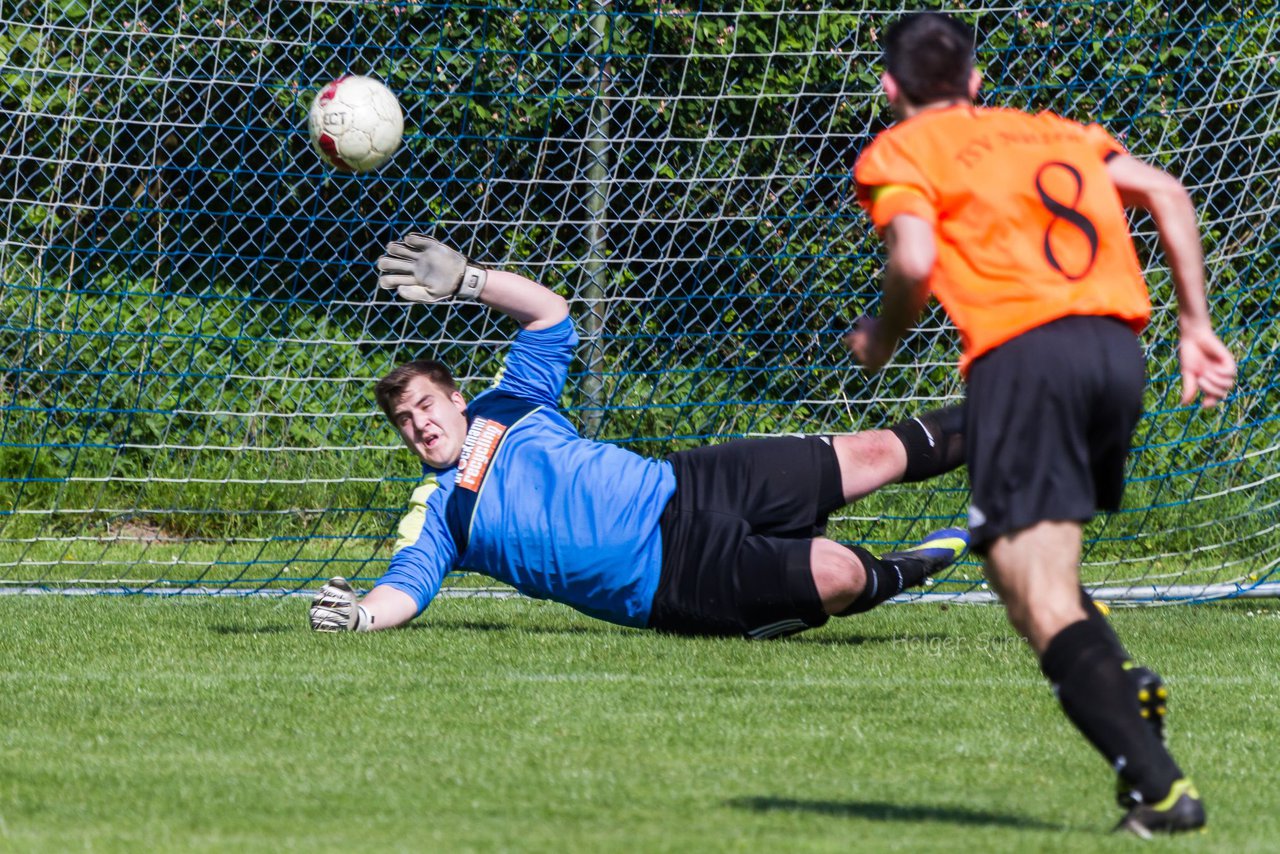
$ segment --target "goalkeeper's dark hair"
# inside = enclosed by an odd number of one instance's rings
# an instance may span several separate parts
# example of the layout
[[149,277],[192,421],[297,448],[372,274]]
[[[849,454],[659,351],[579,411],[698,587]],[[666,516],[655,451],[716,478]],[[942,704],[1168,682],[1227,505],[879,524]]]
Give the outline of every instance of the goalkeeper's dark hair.
[[418,377],[425,377],[440,388],[450,393],[458,391],[457,385],[449,368],[440,361],[424,359],[409,362],[399,366],[378,381],[375,387],[375,399],[388,419],[394,421],[393,415],[394,409],[411,381]]
[[969,80],[974,67],[974,52],[975,36],[972,28],[955,18],[937,12],[922,12],[908,15],[894,22],[887,30],[884,40],[884,55],[885,69],[895,80],[906,99],[913,104],[920,105],[953,99],[969,99]]

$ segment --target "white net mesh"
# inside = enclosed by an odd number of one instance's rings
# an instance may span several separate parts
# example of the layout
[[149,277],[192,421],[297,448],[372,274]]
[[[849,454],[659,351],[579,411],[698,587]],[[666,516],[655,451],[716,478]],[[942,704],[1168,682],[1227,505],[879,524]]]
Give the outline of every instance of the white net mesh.
[[[450,361],[471,393],[493,372],[512,327],[474,306],[406,310],[375,293],[371,265],[384,242],[410,229],[430,230],[478,259],[518,268],[568,296],[585,341],[564,404],[584,432],[651,455],[725,436],[854,431],[960,397],[953,333],[939,310],[925,318],[889,369],[870,380],[841,356],[835,333],[877,300],[881,250],[851,198],[850,168],[857,151],[887,122],[877,87],[878,32],[902,10],[887,4],[742,2],[734,11],[658,2],[575,5],[62,1],[0,5],[0,212],[0,583],[11,589],[291,591],[333,574],[376,579],[387,557],[387,538],[417,472],[372,404],[371,384],[397,362],[422,355]],[[1088,580],[1132,598],[1230,595],[1267,581],[1279,561],[1276,384],[1278,11],[1261,0],[1219,11],[1206,3],[1098,2],[971,4],[964,13],[978,28],[987,99],[1103,122],[1135,152],[1181,175],[1202,210],[1216,324],[1240,359],[1241,384],[1226,408],[1202,414],[1177,404],[1176,311],[1149,221],[1136,221],[1157,309],[1147,344],[1151,385],[1123,512],[1089,526]],[[396,91],[406,112],[407,142],[387,166],[368,176],[339,175],[321,164],[306,140],[306,113],[316,89],[344,71],[377,75]],[[967,495],[959,475],[925,486],[893,488],[851,507],[834,532],[878,549],[963,517]],[[978,567],[965,563],[933,589],[959,595],[975,589]]]

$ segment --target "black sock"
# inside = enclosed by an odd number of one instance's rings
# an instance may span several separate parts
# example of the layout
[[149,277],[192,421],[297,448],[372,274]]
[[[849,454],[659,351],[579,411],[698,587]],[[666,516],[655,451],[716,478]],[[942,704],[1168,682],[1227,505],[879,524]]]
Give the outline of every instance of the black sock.
[[1090,595],[1084,588],[1080,586],[1080,600],[1088,621],[1096,625],[1105,636],[1123,661],[1130,661],[1131,657],[1114,631],[1109,621],[1098,608],[1095,602]]
[[1141,715],[1135,694],[1122,666],[1124,660],[1098,622],[1087,619],[1069,625],[1053,637],[1041,659],[1041,668],[1052,684],[1067,717],[1107,760],[1126,783],[1141,794],[1144,802],[1151,803],[1164,798],[1182,773],[1164,746]]
[[889,428],[902,443],[906,451],[907,461],[902,482],[907,483],[923,480],[943,474],[965,463],[964,449],[965,405],[959,404],[925,412]]
[[853,546],[852,551],[859,557],[865,572],[866,582],[863,590],[850,606],[836,616],[846,616],[865,612],[907,589],[923,582],[927,574],[927,564],[923,561],[904,555],[879,559],[861,547]]

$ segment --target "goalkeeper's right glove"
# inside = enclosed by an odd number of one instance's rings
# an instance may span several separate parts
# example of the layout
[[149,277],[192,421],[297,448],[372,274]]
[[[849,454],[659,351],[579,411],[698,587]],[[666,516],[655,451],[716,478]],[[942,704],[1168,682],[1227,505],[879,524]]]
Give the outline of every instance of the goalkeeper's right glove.
[[378,286],[383,289],[396,290],[400,297],[413,302],[434,303],[456,296],[461,299],[478,300],[487,279],[486,268],[470,263],[464,255],[436,240],[421,233],[410,233],[401,240],[389,243],[375,265],[379,271]]
[[323,632],[352,631],[368,631],[372,623],[363,607],[357,604],[355,592],[345,578],[338,576],[330,579],[320,590],[313,599],[309,613],[312,630]]

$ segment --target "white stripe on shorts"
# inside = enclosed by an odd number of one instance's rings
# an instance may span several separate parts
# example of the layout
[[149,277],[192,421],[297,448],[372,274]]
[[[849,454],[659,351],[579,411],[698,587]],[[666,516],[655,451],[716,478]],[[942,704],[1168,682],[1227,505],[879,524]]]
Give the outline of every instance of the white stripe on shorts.
[[784,634],[794,633],[808,629],[809,625],[801,619],[791,618],[755,628],[746,632],[747,636],[754,639],[768,639]]

